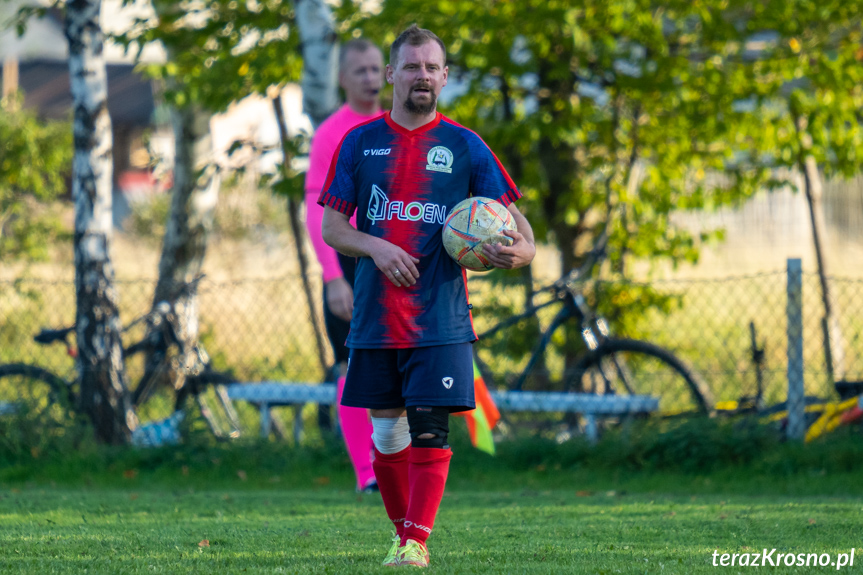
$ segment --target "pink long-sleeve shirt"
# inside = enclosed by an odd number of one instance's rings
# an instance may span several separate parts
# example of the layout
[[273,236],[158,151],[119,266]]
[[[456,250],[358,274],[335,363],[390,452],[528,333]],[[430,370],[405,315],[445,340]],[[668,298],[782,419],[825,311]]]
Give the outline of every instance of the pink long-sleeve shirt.
[[[349,105],[345,104],[320,125],[313,136],[310,152],[310,163],[305,182],[306,226],[317,258],[323,270],[323,283],[344,276],[338,261],[337,252],[323,241],[321,229],[324,207],[317,203],[329,169],[333,155],[345,134],[354,127],[373,118],[380,116],[383,112],[370,115],[364,115],[354,112]],[[355,215],[351,221],[355,224]]]

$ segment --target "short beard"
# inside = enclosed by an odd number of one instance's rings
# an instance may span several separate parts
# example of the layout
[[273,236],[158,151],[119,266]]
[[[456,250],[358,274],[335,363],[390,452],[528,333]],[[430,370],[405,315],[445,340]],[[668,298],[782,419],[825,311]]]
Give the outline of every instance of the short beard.
[[422,116],[427,115],[435,111],[436,107],[436,95],[430,90],[430,100],[424,104],[419,104],[413,101],[409,95],[404,104],[404,108],[408,113]]

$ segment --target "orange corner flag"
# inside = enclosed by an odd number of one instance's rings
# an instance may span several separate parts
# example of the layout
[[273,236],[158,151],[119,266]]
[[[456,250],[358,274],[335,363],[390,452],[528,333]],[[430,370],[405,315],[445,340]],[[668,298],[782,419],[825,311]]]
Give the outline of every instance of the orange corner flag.
[[500,419],[500,414],[486,386],[477,366],[475,360],[473,365],[476,408],[472,410],[453,414],[464,416],[466,421],[473,446],[492,455],[496,452],[491,431]]

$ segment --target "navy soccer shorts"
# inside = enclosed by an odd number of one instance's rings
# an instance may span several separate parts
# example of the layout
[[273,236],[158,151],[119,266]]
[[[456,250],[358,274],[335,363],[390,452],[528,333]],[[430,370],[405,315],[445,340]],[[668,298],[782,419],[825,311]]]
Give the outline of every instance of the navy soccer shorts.
[[408,406],[429,406],[448,407],[452,413],[475,408],[472,348],[471,342],[445,345],[405,349],[351,349],[347,377],[341,403],[346,406],[374,409],[387,409]]

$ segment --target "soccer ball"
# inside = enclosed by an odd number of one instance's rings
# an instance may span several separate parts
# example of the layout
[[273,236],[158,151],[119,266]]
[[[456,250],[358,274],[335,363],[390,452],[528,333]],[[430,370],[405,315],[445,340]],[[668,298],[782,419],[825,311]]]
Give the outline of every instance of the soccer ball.
[[457,204],[445,221],[443,228],[443,245],[447,253],[461,266],[472,271],[489,271],[494,267],[483,254],[483,245],[498,243],[508,246],[512,244],[512,239],[502,234],[505,229],[516,231],[516,224],[509,211],[499,202],[486,197],[474,196]]

